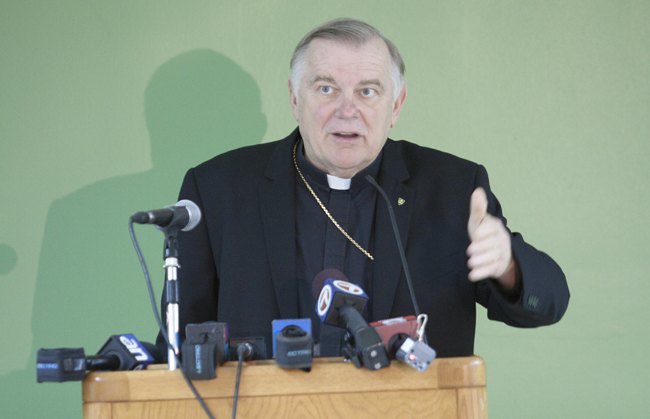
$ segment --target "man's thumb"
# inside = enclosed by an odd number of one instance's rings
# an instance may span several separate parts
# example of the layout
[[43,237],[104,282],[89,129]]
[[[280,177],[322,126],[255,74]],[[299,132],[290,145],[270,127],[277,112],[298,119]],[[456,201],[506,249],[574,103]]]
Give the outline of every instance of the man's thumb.
[[487,209],[488,203],[486,194],[483,188],[479,188],[475,189],[471,196],[470,203],[470,214],[468,224],[468,231],[470,235],[476,230],[482,221],[485,217],[487,213]]

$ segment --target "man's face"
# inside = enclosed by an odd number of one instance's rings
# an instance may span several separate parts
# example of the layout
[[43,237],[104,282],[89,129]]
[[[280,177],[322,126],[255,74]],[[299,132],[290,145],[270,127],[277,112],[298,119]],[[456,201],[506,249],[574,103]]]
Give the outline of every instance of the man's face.
[[396,123],[406,96],[405,85],[398,97],[394,99],[394,86],[391,76],[393,66],[387,47],[381,39],[374,39],[359,46],[323,39],[315,39],[309,45],[305,55],[304,69],[298,90],[289,82],[290,97],[293,114],[298,122],[301,135],[304,141],[306,156],[312,164],[327,173],[344,178],[350,178],[374,161],[387,139],[389,129]]

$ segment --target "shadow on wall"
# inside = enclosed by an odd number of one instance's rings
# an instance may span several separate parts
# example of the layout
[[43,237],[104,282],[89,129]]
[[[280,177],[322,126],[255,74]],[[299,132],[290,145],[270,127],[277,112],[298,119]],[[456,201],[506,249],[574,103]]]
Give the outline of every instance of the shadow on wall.
[[[46,411],[49,418],[81,417],[80,383],[37,385],[35,377],[36,349],[43,347],[84,347],[87,355],[95,353],[111,334],[133,333],[142,340],[153,341],[157,333],[141,271],[127,231],[127,219],[135,211],[161,207],[174,203],[185,170],[213,156],[243,145],[259,143],[266,129],[266,120],[262,113],[259,89],[252,77],[233,61],[211,50],[195,50],[177,56],[157,68],[145,92],[145,113],[151,143],[152,169],[146,172],[106,179],[84,187],[54,202],[49,209],[36,284],[32,324],[33,340],[30,362],[25,370],[3,376],[1,392],[6,396],[14,392],[15,411],[13,417],[42,417]],[[161,290],[163,277],[162,262],[163,236],[154,227],[135,227],[155,284]]]
[[4,275],[9,273],[13,270],[17,263],[17,254],[14,248],[8,245],[4,244],[0,244],[0,275]]

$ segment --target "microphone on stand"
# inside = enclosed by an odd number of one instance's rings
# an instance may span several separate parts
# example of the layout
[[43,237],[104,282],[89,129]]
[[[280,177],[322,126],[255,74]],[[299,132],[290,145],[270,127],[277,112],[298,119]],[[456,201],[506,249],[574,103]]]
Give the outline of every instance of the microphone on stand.
[[[201,219],[201,212],[196,204],[188,200],[181,200],[174,206],[158,210],[138,212],[129,217],[129,233],[146,281],[151,305],[162,336],[167,346],[167,354],[169,370],[176,370],[180,363],[179,344],[179,303],[177,271],[180,267],[178,260],[178,245],[177,238],[179,231],[189,231],[198,225]],[[167,327],[165,328],[158,312],[150,276],[133,228],[133,223],[148,224],[154,224],[162,231],[165,237],[164,248],[165,288],[165,299]],[[210,418],[214,417],[203,399],[184,370],[181,370],[183,378],[206,414]]]
[[179,353],[179,298],[177,277],[180,266],[178,259],[178,242],[177,238],[179,231],[188,231],[197,226],[201,219],[201,209],[191,200],[180,200],[175,205],[161,209],[137,212],[130,217],[130,229],[132,229],[132,223],[147,224],[154,224],[164,233],[165,237],[164,253],[166,313],[167,325],[166,338],[168,345],[168,362],[169,370],[175,370],[178,366],[177,357]]
[[165,229],[176,228],[185,231],[190,231],[200,222],[201,216],[201,209],[192,201],[184,199],[179,201],[174,205],[165,208],[146,211],[140,211],[135,213],[131,216],[131,220],[138,224],[152,224]]

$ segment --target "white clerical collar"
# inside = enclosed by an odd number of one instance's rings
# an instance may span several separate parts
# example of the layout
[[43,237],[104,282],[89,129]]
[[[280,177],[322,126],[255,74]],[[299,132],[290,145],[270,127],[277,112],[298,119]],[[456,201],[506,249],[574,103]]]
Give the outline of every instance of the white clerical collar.
[[348,179],[342,178],[327,174],[327,178],[328,184],[331,189],[338,190],[349,190],[351,185],[351,179]]

